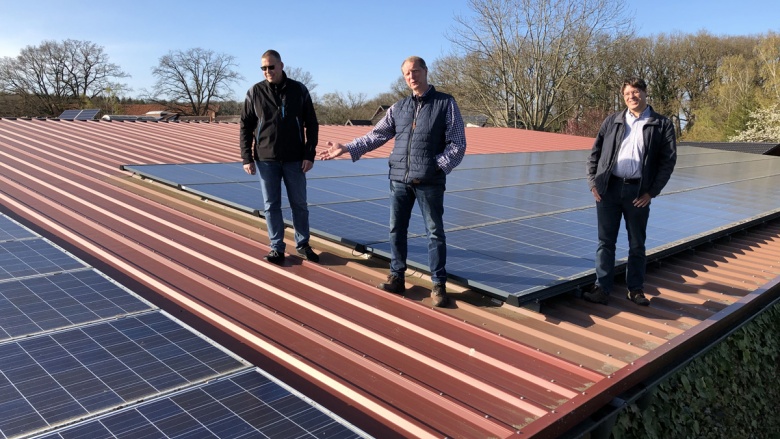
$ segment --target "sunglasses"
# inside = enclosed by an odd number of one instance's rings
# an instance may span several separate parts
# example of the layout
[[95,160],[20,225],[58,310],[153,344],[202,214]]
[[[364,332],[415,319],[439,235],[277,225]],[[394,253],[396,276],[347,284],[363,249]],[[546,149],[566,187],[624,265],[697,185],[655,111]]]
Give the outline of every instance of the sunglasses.
[[261,69],[262,71],[273,70],[275,69],[275,65],[269,65],[267,66],[261,66]]

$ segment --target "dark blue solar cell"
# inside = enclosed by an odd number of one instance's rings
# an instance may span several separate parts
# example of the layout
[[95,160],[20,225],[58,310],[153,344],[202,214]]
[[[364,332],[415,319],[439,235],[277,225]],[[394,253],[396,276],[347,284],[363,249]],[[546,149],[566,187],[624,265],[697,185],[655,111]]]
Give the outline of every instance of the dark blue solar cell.
[[[157,311],[136,316],[24,339],[19,342],[0,345],[0,374],[12,383],[18,395],[34,407],[28,410],[36,412],[52,425],[131,402],[136,401],[211,378],[246,367],[242,363]],[[189,369],[186,376],[178,373],[169,365],[132,339],[132,335],[166,337],[170,346],[190,363],[201,366]],[[24,417],[24,405],[12,399],[3,403]],[[183,349],[173,344],[172,339],[183,340],[188,348]],[[164,347],[159,343],[155,343],[156,350]],[[7,428],[1,421],[0,428]]]
[[25,433],[34,431],[49,426],[46,422],[27,401],[19,397],[19,399],[14,399],[6,402],[0,403],[0,433],[5,437],[15,437]]
[[[263,198],[259,182],[253,182],[251,183],[219,184],[195,184],[186,187],[188,191],[201,196],[246,212],[253,213],[259,210],[262,214],[263,206]],[[284,195],[282,201],[283,205],[288,205],[286,198]]]
[[49,243],[42,239],[26,239],[16,241],[0,242],[0,280],[47,274],[75,269],[84,268],[85,265]]
[[91,422],[91,423],[80,425],[69,430],[60,432],[55,435],[46,435],[40,439],[48,439],[53,437],[57,437],[63,439],[104,438],[112,437],[107,428],[98,422]]
[[[80,425],[59,430],[60,437],[75,437],[74,432],[93,432],[101,438],[107,429],[115,437],[162,437],[190,437],[194,438],[215,437],[331,437],[348,439],[362,437],[357,431],[331,417],[305,401],[293,395],[255,370],[249,370],[168,396],[152,400],[114,412]],[[267,404],[252,393],[261,388],[269,389],[263,392],[274,399],[273,405]]]
[[211,163],[209,164],[166,164],[144,165],[125,165],[123,169],[173,186],[194,185],[205,183],[232,183],[255,182],[259,178],[245,173],[240,163]]
[[382,209],[377,206],[371,206],[375,213],[369,218],[362,218],[357,216],[357,212],[366,207],[364,203],[371,202],[363,202],[359,203],[344,203],[337,206],[316,206],[309,209],[310,226],[311,230],[326,231],[334,239],[340,239],[351,244],[359,244],[387,240],[389,235],[389,211]]
[[4,215],[0,214],[0,242],[4,241],[28,238],[36,237],[34,233]]

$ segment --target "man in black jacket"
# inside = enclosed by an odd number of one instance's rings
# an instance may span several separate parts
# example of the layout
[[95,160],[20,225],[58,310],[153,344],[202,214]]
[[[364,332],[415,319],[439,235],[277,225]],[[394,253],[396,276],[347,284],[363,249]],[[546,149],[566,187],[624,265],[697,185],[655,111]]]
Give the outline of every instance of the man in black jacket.
[[402,73],[413,94],[393,105],[369,133],[346,144],[327,142],[328,149],[319,153],[322,159],[332,159],[348,151],[354,162],[364,154],[379,147],[395,137],[394,147],[389,159],[391,204],[390,233],[391,255],[390,272],[386,282],[377,286],[383,290],[399,294],[405,291],[404,274],[406,270],[408,224],[416,201],[424,220],[428,243],[428,256],[433,286],[431,296],[433,306],[442,307],[448,303],[445,284],[447,277],[446,268],[446,243],[443,219],[446,176],[462,161],[466,149],[465,128],[458,106],[452,96],[438,91],[426,81],[428,70],[424,59],[412,55],[402,63]]
[[626,269],[626,280],[629,300],[641,306],[649,306],[649,300],[645,297],[643,289],[646,259],[645,244],[651,199],[658,196],[669,180],[676,163],[676,140],[674,127],[669,119],[655,112],[647,103],[647,85],[641,78],[629,78],[624,82],[621,90],[627,109],[610,115],[602,124],[587,161],[587,173],[589,185],[596,202],[599,242],[596,255],[596,282],[594,288],[583,295],[586,301],[605,304],[613,287],[616,243],[622,217],[625,219],[629,245],[629,251]]
[[305,173],[312,169],[318,137],[318,123],[309,91],[303,84],[287,77],[283,69],[284,65],[278,52],[274,50],[268,50],[261,56],[261,67],[265,80],[254,85],[247,93],[241,115],[240,130],[240,144],[244,170],[249,174],[259,173],[271,250],[265,258],[270,262],[281,265],[285,259],[284,222],[281,210],[281,183],[284,182],[291,209],[297,253],[306,260],[318,263],[319,257],[309,245],[309,224]]

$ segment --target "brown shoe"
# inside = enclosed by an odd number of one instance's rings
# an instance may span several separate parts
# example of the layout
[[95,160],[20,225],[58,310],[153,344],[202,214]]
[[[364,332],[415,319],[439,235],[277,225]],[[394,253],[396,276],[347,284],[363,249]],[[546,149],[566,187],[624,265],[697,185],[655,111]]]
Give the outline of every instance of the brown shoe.
[[446,291],[445,284],[442,283],[438,284],[434,284],[431,294],[432,303],[434,307],[443,307],[447,305],[449,301]]
[[629,290],[628,295],[627,293],[627,298],[636,304],[642,306],[649,306],[650,302],[645,296],[642,289],[638,289],[636,290]]
[[583,293],[583,299],[589,302],[607,305],[609,300],[609,295],[602,290],[599,286],[595,286],[589,291]]
[[387,282],[378,284],[377,287],[388,292],[397,294],[401,294],[405,292],[405,285],[404,280],[400,277],[391,273],[387,278]]

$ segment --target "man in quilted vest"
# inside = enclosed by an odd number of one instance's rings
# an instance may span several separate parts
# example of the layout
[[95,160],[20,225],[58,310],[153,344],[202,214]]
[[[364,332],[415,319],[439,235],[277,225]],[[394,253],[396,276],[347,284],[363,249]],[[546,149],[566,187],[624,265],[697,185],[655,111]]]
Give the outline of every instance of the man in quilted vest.
[[424,220],[428,246],[429,266],[433,286],[431,296],[433,306],[442,307],[448,303],[445,284],[447,279],[446,266],[446,242],[443,218],[446,177],[461,161],[465,155],[466,145],[464,122],[453,96],[437,91],[427,80],[428,69],[423,58],[412,56],[403,61],[401,69],[406,82],[412,91],[411,95],[394,104],[371,132],[346,144],[327,142],[327,149],[320,153],[320,158],[325,160],[337,157],[348,151],[354,162],[364,154],[381,146],[394,137],[394,147],[389,158],[389,170],[391,205],[390,230],[391,258],[390,271],[387,281],[378,285],[384,291],[400,294],[405,291],[404,277],[407,266],[407,233],[413,207],[416,201]]

